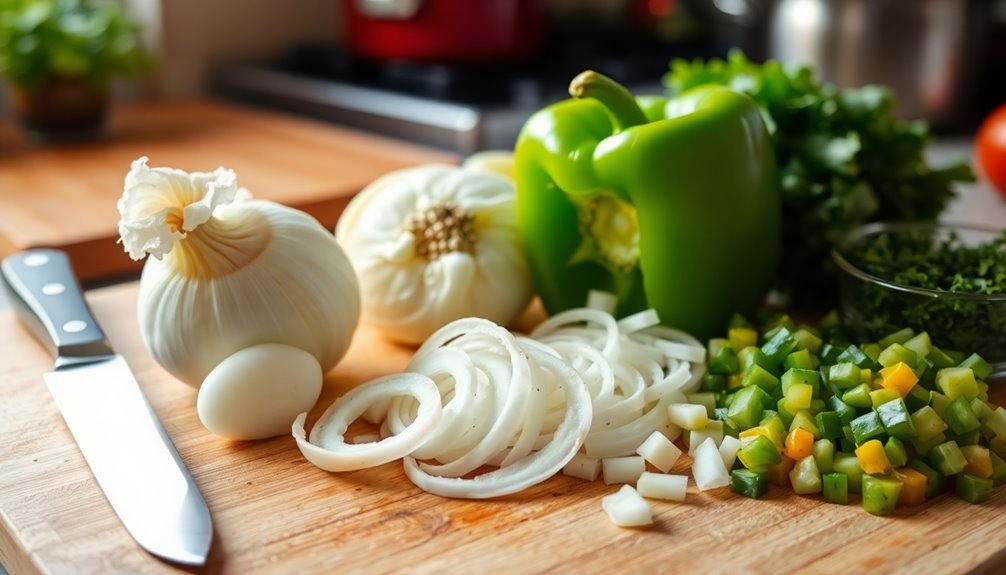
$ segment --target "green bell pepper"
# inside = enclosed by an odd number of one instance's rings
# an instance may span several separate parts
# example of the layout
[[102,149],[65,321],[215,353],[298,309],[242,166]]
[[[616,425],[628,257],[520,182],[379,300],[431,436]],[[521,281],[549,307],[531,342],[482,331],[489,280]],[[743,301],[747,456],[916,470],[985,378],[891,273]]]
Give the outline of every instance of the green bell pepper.
[[591,70],[574,79],[569,89],[573,98],[548,106],[531,116],[521,131],[514,151],[518,225],[528,252],[536,287],[549,314],[584,305],[589,289],[606,290],[617,295],[619,316],[651,307],[657,310],[663,323],[689,331],[703,341],[722,331],[734,312],[750,309],[761,302],[772,282],[780,254],[781,212],[775,161],[770,140],[756,105],[748,97],[721,87],[705,87],[674,100],[655,96],[635,98],[623,86]]

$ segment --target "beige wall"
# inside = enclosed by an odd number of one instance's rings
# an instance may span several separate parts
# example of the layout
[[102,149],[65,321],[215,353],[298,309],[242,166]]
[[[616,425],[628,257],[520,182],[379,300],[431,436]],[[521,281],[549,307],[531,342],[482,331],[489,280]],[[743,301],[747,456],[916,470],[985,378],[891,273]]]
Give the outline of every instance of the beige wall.
[[151,44],[157,46],[160,62],[157,74],[152,83],[152,91],[160,97],[187,97],[202,93],[214,66],[228,62],[266,59],[281,54],[300,41],[336,41],[341,33],[341,6],[338,0],[126,0],[132,10],[147,23]]

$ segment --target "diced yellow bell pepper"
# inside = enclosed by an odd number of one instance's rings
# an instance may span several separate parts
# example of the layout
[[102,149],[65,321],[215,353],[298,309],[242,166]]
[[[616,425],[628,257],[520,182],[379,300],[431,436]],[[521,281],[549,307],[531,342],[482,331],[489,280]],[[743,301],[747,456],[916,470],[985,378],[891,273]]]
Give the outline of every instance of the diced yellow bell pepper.
[[768,480],[771,484],[779,486],[785,486],[790,484],[790,480],[789,475],[795,465],[796,461],[786,455],[782,455],[779,463],[773,464],[767,467]]
[[993,471],[991,456],[988,448],[977,445],[969,445],[959,447],[967,462],[963,472],[969,474],[982,478],[991,478]]
[[896,390],[902,397],[905,398],[918,381],[918,377],[910,367],[905,362],[898,362],[897,364],[881,370],[881,374],[882,380],[881,384],[884,388]]
[[869,384],[873,381],[873,377],[872,372],[869,368],[862,368],[860,371],[860,377],[861,383]]
[[879,440],[873,439],[864,443],[855,450],[861,469],[866,473],[871,475],[884,473],[890,466],[889,460],[883,445]]
[[763,435],[772,441],[775,446],[779,451],[783,451],[783,440],[779,433],[776,433],[766,425],[759,425],[742,431],[738,434],[738,438],[743,442],[748,439]]
[[893,475],[902,482],[902,489],[899,495],[898,504],[915,505],[919,505],[925,502],[927,481],[926,476],[914,469],[907,467],[893,469]]
[[811,455],[813,451],[814,437],[810,432],[800,427],[794,427],[787,435],[785,439],[785,445],[783,453],[794,460],[798,461],[804,457]]
[[813,388],[810,384],[794,383],[788,389],[785,394],[784,405],[786,409],[792,413],[795,413],[800,410],[809,408],[813,395]]
[[753,346],[757,345],[758,334],[756,330],[751,328],[736,327],[728,330],[728,338],[731,345],[735,352],[738,352],[745,347]]
[[726,386],[727,390],[731,390],[738,389],[742,386],[742,373],[735,373],[729,375],[727,379],[727,384]]

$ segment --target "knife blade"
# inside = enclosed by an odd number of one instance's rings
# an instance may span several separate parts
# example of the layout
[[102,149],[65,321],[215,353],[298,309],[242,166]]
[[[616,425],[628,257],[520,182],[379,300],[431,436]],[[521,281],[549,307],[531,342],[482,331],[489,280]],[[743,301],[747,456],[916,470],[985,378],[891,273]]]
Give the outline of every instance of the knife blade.
[[54,371],[42,375],[66,423],[105,496],[131,536],[142,547],[155,556],[184,565],[197,566],[205,564],[212,541],[212,522],[205,500],[122,356],[115,353],[87,305],[65,252],[49,249],[34,249],[10,255],[0,263],[0,277],[21,320],[56,358]]

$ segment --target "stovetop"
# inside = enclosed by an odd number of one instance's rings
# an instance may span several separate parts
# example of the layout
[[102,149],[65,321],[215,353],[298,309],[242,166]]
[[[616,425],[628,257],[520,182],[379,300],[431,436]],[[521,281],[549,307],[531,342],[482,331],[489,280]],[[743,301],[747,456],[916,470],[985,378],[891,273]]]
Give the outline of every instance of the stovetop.
[[581,43],[563,42],[545,46],[536,57],[520,62],[449,64],[397,61],[375,62],[362,59],[335,45],[300,45],[274,62],[224,66],[214,74],[213,90],[221,96],[298,113],[466,154],[485,149],[512,148],[522,125],[533,111],[566,97],[569,80],[583,70],[594,69],[616,79],[638,93],[659,93],[663,89],[660,82],[672,57],[696,55],[677,49],[642,43],[594,46],[587,41]]

